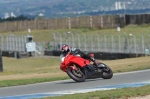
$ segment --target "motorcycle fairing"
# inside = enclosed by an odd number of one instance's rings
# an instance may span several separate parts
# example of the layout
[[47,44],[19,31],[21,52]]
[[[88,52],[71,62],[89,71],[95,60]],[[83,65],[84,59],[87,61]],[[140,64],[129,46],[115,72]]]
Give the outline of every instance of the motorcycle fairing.
[[82,58],[78,56],[68,55],[67,55],[64,60],[65,65],[69,66],[70,64],[74,63],[82,67],[86,66],[84,65],[89,65],[90,63],[90,61]]

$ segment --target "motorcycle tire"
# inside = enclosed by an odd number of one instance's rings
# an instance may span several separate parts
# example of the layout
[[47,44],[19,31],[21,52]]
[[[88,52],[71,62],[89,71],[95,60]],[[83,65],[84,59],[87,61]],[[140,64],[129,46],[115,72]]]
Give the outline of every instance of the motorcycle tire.
[[101,64],[105,66],[103,69],[102,79],[103,78],[104,79],[111,79],[113,76],[113,72],[110,67],[105,64],[101,63]]
[[70,78],[77,82],[84,82],[86,77],[84,73],[80,70],[80,75],[79,73],[80,77],[76,75],[74,69],[73,71],[71,67],[68,67],[67,69],[67,73]]

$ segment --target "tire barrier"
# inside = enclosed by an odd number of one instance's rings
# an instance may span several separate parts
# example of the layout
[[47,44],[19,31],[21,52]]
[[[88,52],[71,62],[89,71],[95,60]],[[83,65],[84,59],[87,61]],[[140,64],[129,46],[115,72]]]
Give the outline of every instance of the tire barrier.
[[26,52],[25,54],[25,52],[21,52],[13,51],[15,52],[9,51],[3,51],[2,54],[2,56],[11,57],[13,57],[17,59],[22,58],[27,58],[31,56],[33,55],[29,55],[31,54]]
[[[89,53],[93,53],[95,58],[97,59],[106,60],[114,60],[119,59],[132,58],[144,56],[144,54],[133,54],[119,53],[110,53],[96,52],[91,52]],[[61,52],[62,51],[46,51],[45,50],[44,55],[51,56],[60,56]]]

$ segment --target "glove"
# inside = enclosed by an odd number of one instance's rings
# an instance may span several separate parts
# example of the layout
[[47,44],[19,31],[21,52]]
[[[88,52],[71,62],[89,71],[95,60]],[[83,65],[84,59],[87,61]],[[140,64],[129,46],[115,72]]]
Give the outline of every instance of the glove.
[[79,49],[75,49],[74,53],[75,51],[75,54],[77,54],[81,51]]
[[99,62],[95,60],[94,63],[94,65],[98,66]]
[[71,51],[75,51],[77,49],[73,47],[72,46]]
[[92,56],[90,60],[94,62],[95,62],[95,60]]
[[94,65],[98,66],[99,62],[92,57],[91,56],[91,61],[92,61]]

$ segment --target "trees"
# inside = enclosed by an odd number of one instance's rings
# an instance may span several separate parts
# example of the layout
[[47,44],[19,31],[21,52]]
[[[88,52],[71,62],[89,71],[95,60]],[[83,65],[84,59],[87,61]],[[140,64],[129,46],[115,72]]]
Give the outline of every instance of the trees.
[[5,19],[0,18],[0,22],[11,21],[19,21],[30,20],[34,20],[34,17],[29,17],[25,16],[22,14],[16,17],[9,17]]

